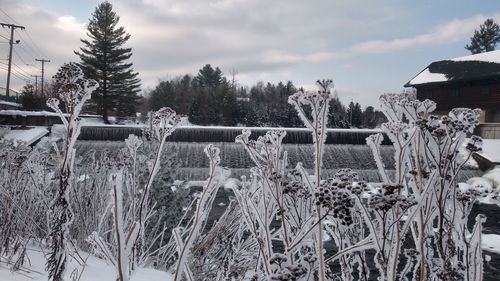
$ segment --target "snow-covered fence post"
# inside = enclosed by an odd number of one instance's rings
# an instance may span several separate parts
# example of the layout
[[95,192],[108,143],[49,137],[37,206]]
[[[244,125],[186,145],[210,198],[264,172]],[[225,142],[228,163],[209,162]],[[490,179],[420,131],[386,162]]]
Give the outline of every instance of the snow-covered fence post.
[[[328,120],[329,103],[332,98],[331,90],[333,87],[333,80],[318,80],[317,83],[320,89],[316,92],[306,92],[302,90],[289,97],[288,101],[297,111],[301,120],[308,129],[312,130],[313,142],[315,153],[315,164],[314,171],[316,190],[319,189],[321,178],[321,172],[324,144],[327,136],[326,127]],[[319,258],[319,280],[322,281],[326,280],[326,270],[324,262],[323,245],[323,217],[319,204],[316,209],[317,214],[316,251]],[[306,113],[310,109],[310,114]],[[313,118],[308,118],[309,114]]]
[[[97,81],[85,79],[83,75],[83,71],[74,63],[69,63],[62,66],[54,77],[60,86],[58,90],[59,99],[55,98],[51,98],[47,101],[47,105],[57,113],[62,121],[66,131],[63,144],[63,152],[60,157],[57,169],[57,185],[55,198],[51,207],[52,212],[50,229],[51,245],[51,252],[47,261],[47,268],[50,280],[58,281],[63,280],[67,261],[67,246],[69,226],[72,221],[72,213],[70,205],[68,193],[72,186],[73,182],[73,169],[75,157],[75,153],[74,146],[80,132],[80,123],[79,115],[85,102],[91,97],[91,93],[98,87]],[[66,113],[64,114],[60,108],[60,99],[64,104]]]

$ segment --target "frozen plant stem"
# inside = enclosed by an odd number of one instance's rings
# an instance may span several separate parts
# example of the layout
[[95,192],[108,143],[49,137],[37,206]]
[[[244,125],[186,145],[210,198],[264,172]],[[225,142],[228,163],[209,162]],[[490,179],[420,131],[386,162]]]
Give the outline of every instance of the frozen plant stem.
[[56,98],[52,98],[47,101],[47,105],[57,113],[62,121],[66,130],[63,146],[63,154],[59,161],[57,173],[58,177],[55,199],[52,204],[51,209],[52,213],[50,226],[51,252],[47,261],[47,269],[49,272],[49,280],[58,281],[63,280],[67,261],[67,247],[69,227],[72,221],[73,216],[70,205],[68,192],[72,187],[74,174],[73,170],[75,155],[75,151],[74,146],[80,132],[79,115],[84,104],[90,97],[92,92],[99,85],[93,80],[84,79],[82,70],[75,63],[70,63],[62,66],[54,77],[61,85],[58,91],[59,98],[64,102],[66,113],[63,113],[60,107],[60,100]]
[[176,267],[174,279],[176,281],[181,281],[185,277],[189,281],[195,281],[190,265],[191,250],[194,244],[200,237],[203,231],[215,198],[218,188],[227,176],[225,172],[219,165],[220,162],[219,149],[210,144],[204,150],[210,161],[210,168],[209,177],[198,200],[197,207],[194,216],[193,224],[187,229],[187,238],[183,241],[181,232],[183,228],[179,227],[174,229],[173,234],[176,240],[179,255]]
[[152,127],[157,138],[160,143],[157,151],[156,152],[156,157],[150,169],[148,180],[142,191],[142,194],[140,200],[138,212],[139,235],[138,235],[135,247],[138,258],[142,253],[142,249],[144,242],[144,231],[146,222],[148,201],[150,191],[155,178],[160,168],[161,161],[161,157],[167,137],[170,136],[180,123],[180,117],[171,108],[165,107],[153,113],[152,122]]
[[[331,80],[316,81],[320,89],[316,92],[307,92],[301,91],[289,97],[289,103],[293,105],[297,111],[301,120],[312,132],[315,151],[315,187],[318,191],[321,181],[321,173],[323,150],[324,143],[326,139],[326,125],[328,121],[327,117],[330,101],[332,97],[331,90],[333,84]],[[323,220],[321,206],[316,204],[316,216],[317,220],[316,233],[316,249],[319,264],[318,271],[318,277],[320,281],[326,280],[326,270],[324,260],[323,235]],[[308,109],[312,116],[312,120],[305,114]]]

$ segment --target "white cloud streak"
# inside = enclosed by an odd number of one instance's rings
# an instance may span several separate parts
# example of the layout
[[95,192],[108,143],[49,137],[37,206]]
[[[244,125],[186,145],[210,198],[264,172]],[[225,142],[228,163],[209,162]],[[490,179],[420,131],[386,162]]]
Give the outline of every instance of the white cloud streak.
[[478,15],[464,19],[458,19],[436,26],[432,31],[412,37],[395,39],[393,40],[374,40],[357,44],[351,48],[351,51],[355,53],[386,53],[411,48],[433,45],[441,45],[460,41],[471,36],[471,35],[478,26],[483,23],[486,18],[492,17],[498,21],[500,18],[500,14],[496,14],[491,16]]

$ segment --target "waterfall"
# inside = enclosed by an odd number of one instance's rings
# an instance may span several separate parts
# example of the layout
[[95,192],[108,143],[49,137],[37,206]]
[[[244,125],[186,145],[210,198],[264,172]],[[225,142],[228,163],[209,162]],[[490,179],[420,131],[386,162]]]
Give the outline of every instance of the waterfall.
[[[269,128],[221,127],[189,126],[181,126],[173,132],[173,134],[169,137],[169,141],[178,142],[208,142],[212,143],[219,142],[227,142],[232,143],[237,135],[241,134],[243,129],[249,129],[253,132],[251,138],[255,139],[270,130],[286,130],[287,134],[282,143],[308,144],[312,143],[312,139],[311,132],[304,128]],[[144,126],[128,126],[111,125],[107,126],[82,126],[79,140],[100,140],[121,141],[127,138],[129,134],[141,135]],[[328,129],[326,144],[365,144],[365,140],[369,135],[380,132],[379,130],[363,129]],[[383,144],[390,144],[389,140],[385,137]]]
[[[357,171],[361,179],[372,182],[381,182],[376,165],[373,159],[370,148],[366,145],[340,144],[326,144],[323,163],[324,177],[331,177],[338,170],[342,168],[351,168]],[[205,180],[208,174],[208,160],[203,151],[207,143],[183,142],[166,142],[165,151],[177,151],[173,160],[181,166],[176,170],[178,180]],[[231,177],[238,178],[243,175],[249,176],[249,168],[255,166],[242,146],[233,142],[218,142],[214,144],[221,149],[221,165],[231,168]],[[313,149],[310,144],[284,144],[283,148],[288,152],[289,168],[293,168],[299,162],[303,163],[304,168],[309,169],[314,168]],[[119,150],[125,146],[123,141],[78,141],[76,145],[77,153],[81,155],[94,148],[98,153],[106,150],[110,158],[116,158]],[[393,146],[381,146],[381,153],[386,169],[394,170]],[[469,178],[481,174],[476,170],[464,170],[460,175],[460,180],[465,181]]]

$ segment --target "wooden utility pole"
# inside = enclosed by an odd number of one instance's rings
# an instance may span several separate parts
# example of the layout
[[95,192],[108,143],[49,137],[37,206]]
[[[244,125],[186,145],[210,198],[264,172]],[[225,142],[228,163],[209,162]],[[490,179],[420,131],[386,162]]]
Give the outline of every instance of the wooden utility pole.
[[42,63],[42,67],[41,84],[41,94],[43,97],[44,93],[44,66],[45,62],[50,62],[50,60],[42,59],[35,59],[35,61],[38,61]]
[[30,76],[35,77],[35,95],[37,95],[38,83],[38,77],[40,76],[36,75],[32,75]]
[[[14,41],[14,30],[17,28],[24,30],[25,28],[24,26],[14,25],[15,24],[0,23],[1,26],[10,28],[11,33],[9,42],[10,48],[9,47],[8,67],[7,75],[6,88],[6,96],[9,97],[10,85],[11,68],[12,58],[12,53]],[[19,43],[19,39],[14,43]]]

